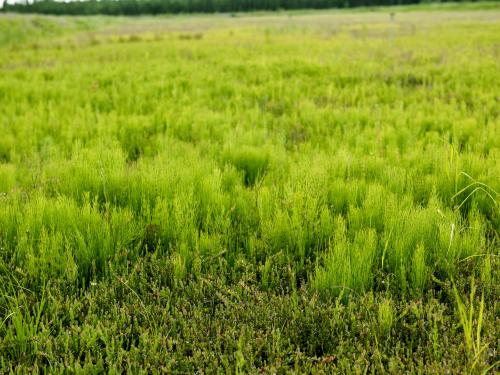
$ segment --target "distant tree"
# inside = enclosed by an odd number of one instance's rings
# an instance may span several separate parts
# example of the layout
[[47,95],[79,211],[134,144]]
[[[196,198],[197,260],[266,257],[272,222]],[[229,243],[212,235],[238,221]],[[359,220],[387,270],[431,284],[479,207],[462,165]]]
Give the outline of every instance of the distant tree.
[[94,15],[98,14],[111,15],[134,15],[149,14],[202,12],[206,13],[219,12],[238,12],[260,10],[295,9],[305,9],[309,8],[317,9],[381,5],[410,4],[425,2],[430,0],[88,0],[64,2],[49,0],[21,0],[21,2],[10,2],[6,0],[0,10],[4,12],[33,13],[64,15]]

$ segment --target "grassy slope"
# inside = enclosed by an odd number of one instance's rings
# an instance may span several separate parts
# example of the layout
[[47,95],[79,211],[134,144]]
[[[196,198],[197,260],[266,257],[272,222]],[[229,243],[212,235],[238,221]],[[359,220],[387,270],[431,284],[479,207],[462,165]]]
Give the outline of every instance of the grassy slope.
[[78,32],[89,31],[121,21],[124,22],[120,18],[112,19],[113,18],[94,17],[90,18],[80,17],[69,17],[65,18],[30,15],[23,16],[12,14],[0,14],[0,47],[11,46],[15,47],[29,43],[35,43],[51,38],[71,35]]
[[[116,20],[111,28],[105,18],[76,19],[28,17],[0,18],[0,29],[34,27],[31,39],[19,40],[16,32],[3,39],[0,64],[0,243],[2,251],[0,313],[0,367],[28,372],[41,367],[115,371],[147,369],[181,373],[227,371],[264,372],[457,372],[486,370],[499,359],[498,248],[499,135],[498,100],[498,12],[399,13],[392,23],[385,13],[313,13],[289,17],[270,14],[257,17],[210,16]],[[480,287],[473,300],[473,328],[477,328],[482,294],[485,300],[480,343],[489,345],[482,351],[466,340],[467,325],[460,321],[452,279],[462,299],[470,295],[472,284]],[[464,172],[486,185],[474,183]]]

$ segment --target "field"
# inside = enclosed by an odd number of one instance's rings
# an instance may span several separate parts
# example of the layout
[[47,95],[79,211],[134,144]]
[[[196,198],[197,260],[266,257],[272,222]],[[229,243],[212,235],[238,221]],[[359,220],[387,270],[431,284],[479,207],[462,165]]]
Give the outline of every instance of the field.
[[404,8],[124,18],[0,15],[0,373],[232,373],[493,373],[500,370],[500,235],[500,5],[418,6]]

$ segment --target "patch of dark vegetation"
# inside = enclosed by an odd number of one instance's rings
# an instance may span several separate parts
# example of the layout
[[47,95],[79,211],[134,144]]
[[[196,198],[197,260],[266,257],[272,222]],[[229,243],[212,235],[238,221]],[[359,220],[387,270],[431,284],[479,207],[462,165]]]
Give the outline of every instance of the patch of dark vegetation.
[[142,247],[145,252],[154,252],[159,244],[160,242],[160,229],[158,225],[154,224],[150,224],[148,225],[147,225],[144,231],[144,235],[142,241]]
[[309,131],[307,127],[299,123],[297,123],[289,128],[286,135],[286,144],[287,149],[292,149],[296,146],[300,145],[300,144],[308,141],[310,137],[309,135]]
[[136,123],[127,123],[122,126],[119,131],[118,138],[127,157],[127,161],[132,162],[137,161],[140,157],[146,153],[151,154],[151,151],[154,147],[154,137],[156,134],[156,130],[151,127]]
[[[89,285],[84,293],[68,294],[68,285],[57,280],[30,290],[18,289],[12,300],[0,296],[0,304],[10,311],[1,328],[2,370],[7,372],[44,371],[56,372],[79,369],[85,371],[155,371],[160,368],[169,373],[217,372],[272,373],[352,373],[358,371],[398,373],[443,373],[452,368],[459,372],[465,372],[472,367],[482,371],[498,360],[494,345],[499,304],[493,302],[494,290],[483,290],[488,302],[484,307],[482,326],[482,340],[490,343],[477,359],[469,356],[462,332],[452,311],[455,303],[453,288],[448,283],[438,292],[430,292],[418,300],[393,300],[390,293],[381,291],[360,296],[353,295],[347,300],[322,298],[304,288],[294,289],[283,294],[259,289],[255,273],[249,272],[244,278],[220,277],[197,277],[189,276],[183,281],[172,281],[168,258],[157,256],[153,253],[131,264],[125,269],[115,269],[111,278]],[[18,272],[16,279],[2,272],[1,277],[3,288],[26,285],[26,279]],[[457,286],[459,295],[468,295],[472,291],[466,276]],[[478,296],[471,303],[479,303]],[[497,364],[489,370],[499,369]]]
[[265,174],[269,165],[269,156],[266,151],[245,147],[240,149],[226,152],[225,159],[228,162],[234,165],[243,175],[243,179],[245,186],[250,187],[255,185]]
[[423,76],[410,73],[403,73],[405,74],[400,74],[392,76],[387,77],[384,79],[387,85],[397,85],[403,88],[412,88],[423,87],[429,84],[429,78]]
[[199,40],[203,38],[203,34],[201,33],[195,33],[191,34],[180,34],[179,37],[180,40]]

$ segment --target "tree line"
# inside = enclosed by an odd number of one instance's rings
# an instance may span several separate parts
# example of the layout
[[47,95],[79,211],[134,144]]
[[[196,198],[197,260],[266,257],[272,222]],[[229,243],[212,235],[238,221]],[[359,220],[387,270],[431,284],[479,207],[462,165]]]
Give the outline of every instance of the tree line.
[[5,12],[34,13],[64,15],[94,15],[98,14],[111,15],[130,15],[176,13],[194,13],[237,12],[263,10],[279,10],[341,8],[362,6],[393,5],[413,4],[429,1],[415,0],[90,0],[65,2],[50,0],[40,0],[11,3],[7,0],[1,10]]

